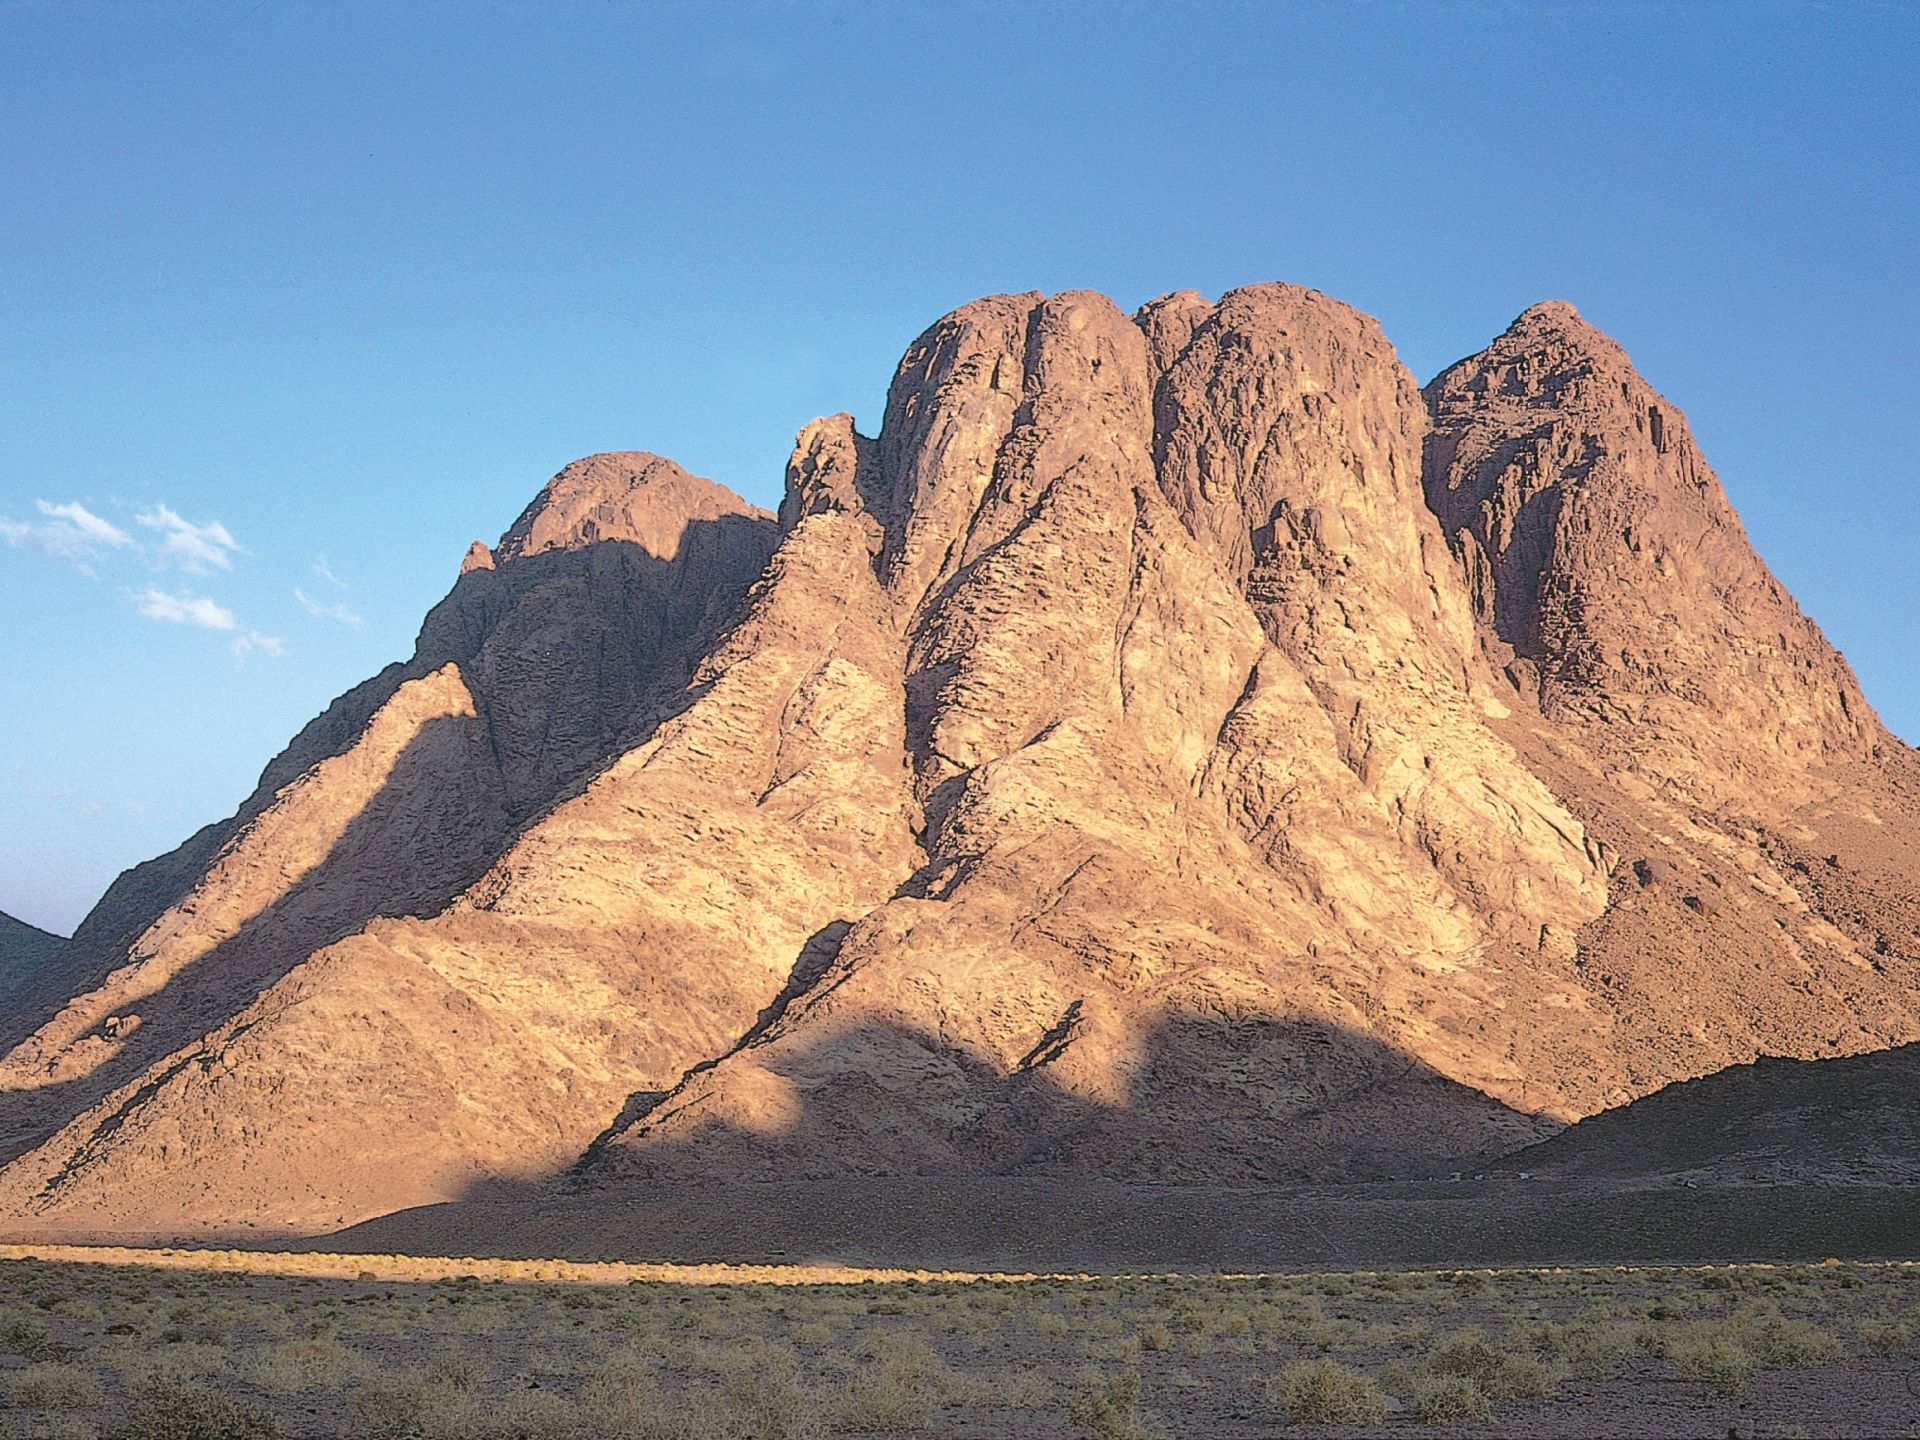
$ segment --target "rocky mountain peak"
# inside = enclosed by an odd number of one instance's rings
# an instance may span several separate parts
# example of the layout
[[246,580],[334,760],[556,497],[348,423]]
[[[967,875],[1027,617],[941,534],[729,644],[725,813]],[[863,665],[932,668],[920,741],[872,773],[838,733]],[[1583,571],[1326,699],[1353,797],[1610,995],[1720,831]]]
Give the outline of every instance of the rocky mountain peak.
[[1619,345],[1558,300],[1529,308],[1487,349],[1447,369],[1427,387],[1426,496],[1466,570],[1472,599],[1496,664],[1504,666],[1521,696],[1553,718],[1575,721],[1655,781],[1714,805],[1786,763],[1785,794],[1801,794],[1796,776],[1812,765],[1870,754],[1884,734],[1845,663],[1757,557],[1720,483],[1698,450],[1683,414],[1640,376]]
[[500,564],[551,550],[573,550],[608,541],[634,543],[658,560],[673,561],[689,524],[735,516],[771,521],[772,516],[713,481],[691,475],[672,460],[647,452],[610,452],[585,457],[566,466],[546,486],[502,537],[493,557]]

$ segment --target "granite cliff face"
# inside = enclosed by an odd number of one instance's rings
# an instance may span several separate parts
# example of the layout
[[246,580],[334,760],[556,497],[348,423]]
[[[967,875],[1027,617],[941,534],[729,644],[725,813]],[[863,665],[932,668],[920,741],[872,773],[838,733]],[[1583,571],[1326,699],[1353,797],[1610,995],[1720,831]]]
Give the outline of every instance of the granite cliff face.
[[1405,1175],[1512,1150],[1609,1105],[1767,1052],[1826,1057],[1920,1037],[1920,766],[1880,726],[1843,663],[1756,558],[1680,418],[1570,306],[1544,305],[1421,392],[1373,321],[1316,292],[1274,285],[1158,300],[1130,318],[1098,294],[998,296],[954,311],[908,348],[874,439],[837,415],[801,432],[777,522],[655,456],[597,456],[562,471],[493,550],[476,544],[415,652],[309,725],[236,817],[118,884],[81,931],[94,973],[54,1015],[31,1015],[0,1071],[0,1204],[23,1225],[317,1228],[506,1181],[616,1187],[667,1177],[1053,1173],[1228,1183]]

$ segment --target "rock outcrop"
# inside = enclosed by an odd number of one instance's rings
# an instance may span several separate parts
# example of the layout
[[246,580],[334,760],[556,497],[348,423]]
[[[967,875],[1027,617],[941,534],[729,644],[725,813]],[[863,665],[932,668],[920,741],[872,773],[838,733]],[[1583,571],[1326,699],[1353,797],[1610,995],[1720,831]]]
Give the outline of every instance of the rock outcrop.
[[1131,317],[1093,293],[991,297],[953,312],[908,348],[875,438],[838,415],[801,431],[777,522],[653,456],[602,456],[568,467],[494,547],[474,546],[410,660],[347,695],[296,740],[237,817],[119,885],[84,929],[97,973],[0,1064],[1,1204],[23,1225],[314,1229],[495,1184],[623,1186],[664,1178],[1043,1173],[1226,1183],[1402,1176],[1508,1151],[1615,1103],[1761,1053],[1850,1054],[1920,1037],[1920,766],[1880,727],[1846,667],[1755,558],[1679,415],[1567,306],[1543,306],[1421,392],[1373,321],[1316,292],[1278,285],[1158,300]]

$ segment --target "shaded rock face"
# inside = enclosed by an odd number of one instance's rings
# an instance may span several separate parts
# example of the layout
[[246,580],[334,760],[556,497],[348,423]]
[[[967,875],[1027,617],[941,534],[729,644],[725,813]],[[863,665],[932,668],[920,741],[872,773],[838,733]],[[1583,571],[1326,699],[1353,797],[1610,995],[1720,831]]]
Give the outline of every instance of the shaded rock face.
[[[1130,317],[1093,293],[990,297],[945,316],[906,351],[877,438],[837,415],[801,431],[777,522],[651,455],[599,456],[567,468],[493,548],[475,546],[411,660],[350,693],[297,739],[236,818],[112,891],[88,931],[99,972],[0,1065],[9,1154],[0,1200],[23,1224],[316,1228],[497,1183],[615,1186],[661,1177],[1063,1173],[1227,1183],[1404,1175],[1510,1150],[1608,1105],[1757,1054],[1867,1051],[1920,1036],[1919,769],[1879,727],[1843,664],[1754,558],[1677,414],[1566,307],[1542,307],[1421,393],[1373,321],[1316,292],[1274,285],[1159,300]],[[1718,711],[1743,716],[1740,735],[1708,734]]]

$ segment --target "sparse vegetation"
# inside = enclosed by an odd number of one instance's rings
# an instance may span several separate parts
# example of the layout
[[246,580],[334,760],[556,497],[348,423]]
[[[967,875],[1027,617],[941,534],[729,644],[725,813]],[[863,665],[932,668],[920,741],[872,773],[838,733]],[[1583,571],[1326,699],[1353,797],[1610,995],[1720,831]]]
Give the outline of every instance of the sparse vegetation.
[[1149,1440],[1153,1433],[1140,1406],[1141,1380],[1137,1371],[1129,1370],[1095,1380],[1075,1395],[1068,1407],[1067,1418],[1079,1434],[1089,1440]]
[[[1390,1434],[1403,1427],[1524,1425],[1530,1406],[1635,1405],[1650,1371],[1701,1387],[1696,1403],[1726,1404],[1772,1370],[1797,1375],[1779,1432],[1830,1433],[1834,1416],[1853,1424],[1853,1370],[1902,1365],[1920,1316],[1920,1266],[1763,1266],[1231,1277],[891,1278],[872,1284],[824,1283],[807,1271],[756,1284],[720,1267],[704,1267],[698,1284],[596,1271],[588,1284],[561,1263],[382,1261],[330,1277],[0,1262],[0,1392],[18,1433],[36,1440],[254,1440],[350,1434],[372,1440],[712,1440],[944,1435],[1034,1440],[1070,1431],[1093,1440],[1136,1440],[1282,1414],[1290,1425],[1345,1425]],[[381,1278],[403,1263],[430,1270],[413,1279]]]
[[100,1382],[91,1372],[76,1365],[57,1362],[38,1362],[10,1375],[7,1382],[12,1405],[25,1408],[56,1409],[84,1408],[98,1405],[103,1402],[104,1392]]
[[280,1420],[266,1406],[234,1396],[221,1389],[196,1381],[166,1377],[148,1379],[132,1395],[127,1422],[113,1433],[113,1440],[282,1440],[287,1432]]
[[1378,1385],[1367,1376],[1329,1358],[1288,1367],[1279,1378],[1276,1389],[1289,1418],[1297,1423],[1356,1425],[1379,1421],[1386,1414],[1386,1398]]
[[1464,1375],[1427,1372],[1416,1376],[1411,1385],[1411,1409],[1420,1419],[1429,1423],[1445,1425],[1483,1420],[1491,1416],[1491,1400],[1480,1387]]
[[1724,1394],[1737,1395],[1746,1391],[1760,1367],[1758,1359],[1739,1344],[1723,1335],[1709,1335],[1682,1337],[1671,1345],[1668,1352],[1680,1378],[1701,1382]]

